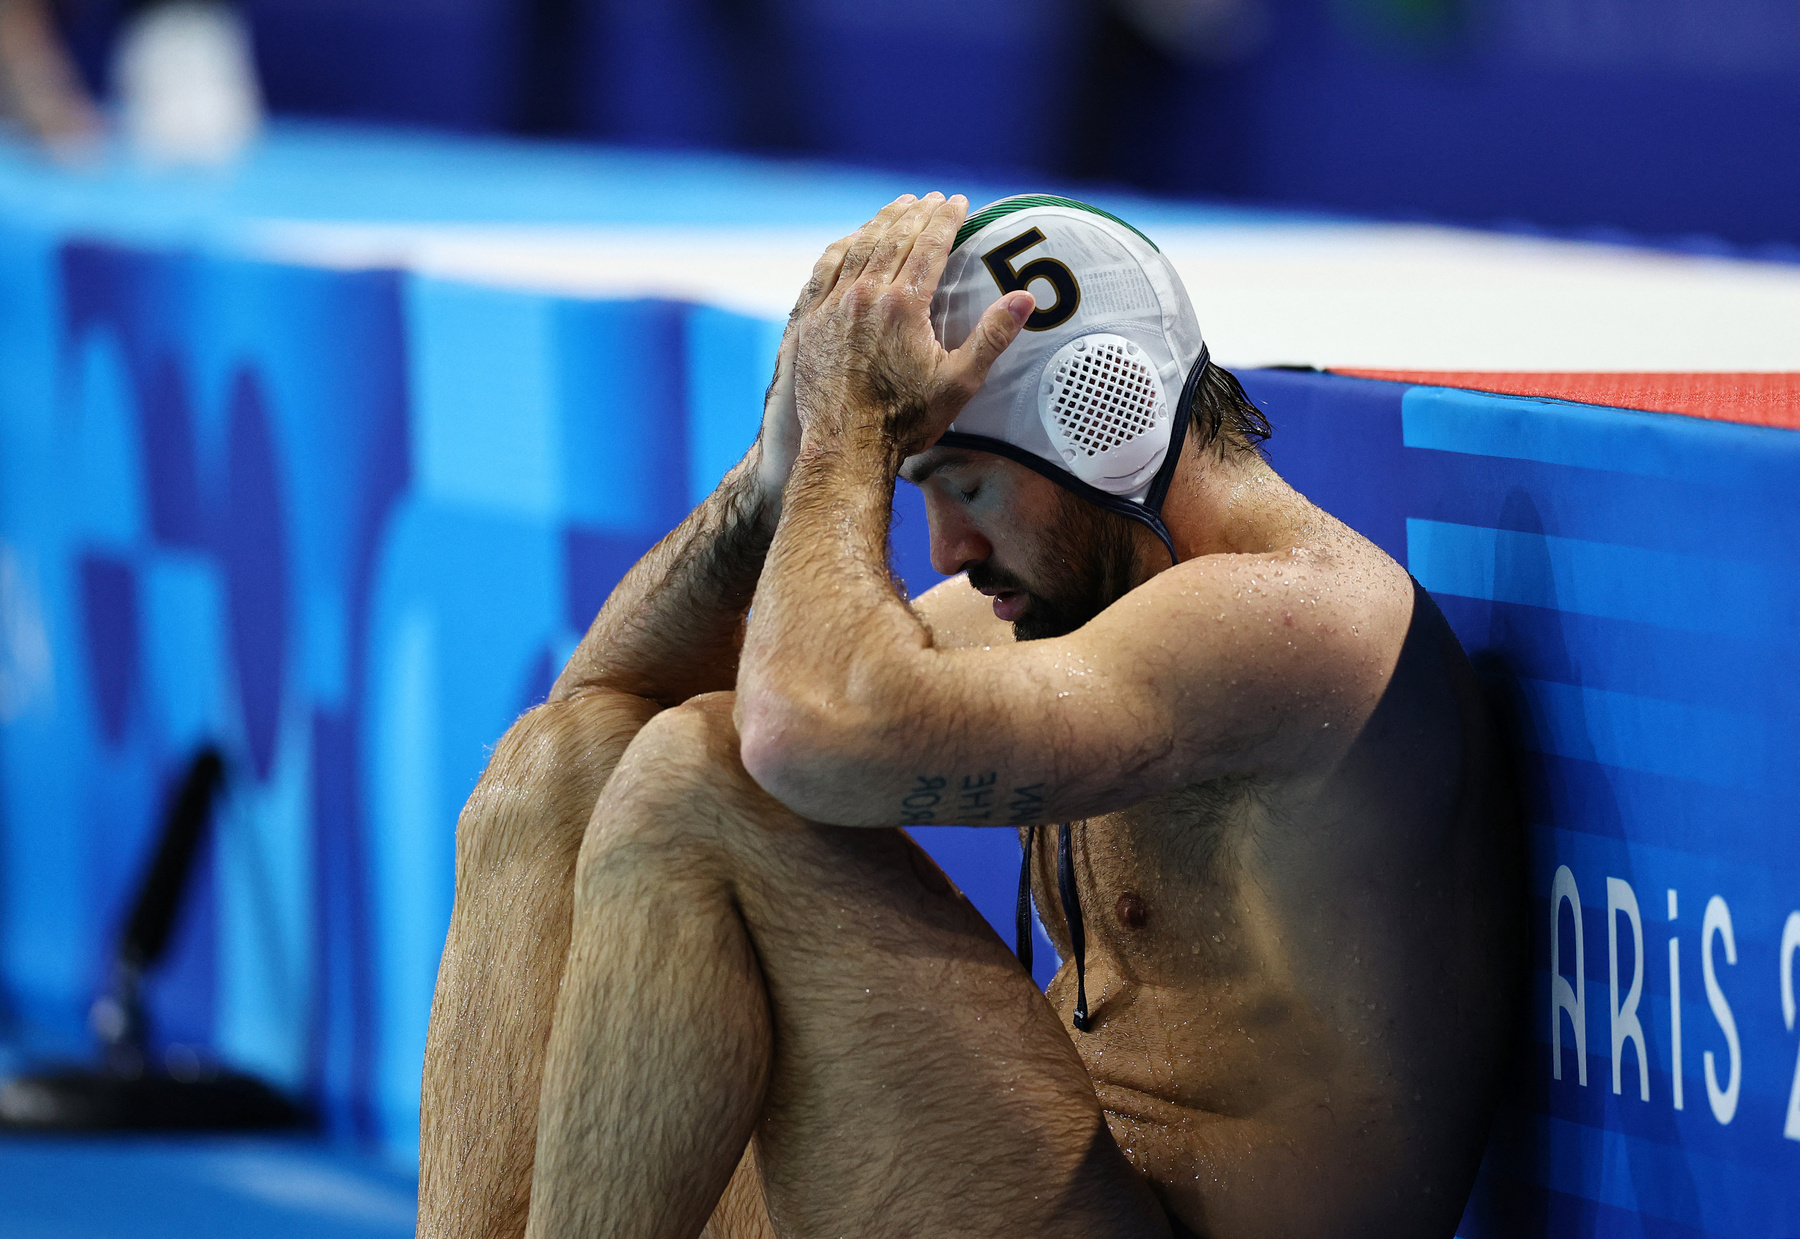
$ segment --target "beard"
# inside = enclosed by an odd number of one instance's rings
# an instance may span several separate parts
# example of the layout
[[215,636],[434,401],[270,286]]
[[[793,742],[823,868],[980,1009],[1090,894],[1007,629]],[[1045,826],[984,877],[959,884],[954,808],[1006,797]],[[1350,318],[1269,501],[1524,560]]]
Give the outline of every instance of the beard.
[[1029,579],[988,562],[969,567],[968,580],[978,589],[1019,591],[1028,597],[1027,607],[1013,623],[1015,639],[1021,641],[1058,637],[1075,631],[1131,589],[1136,551],[1131,521],[1093,505],[1059,488],[1057,512],[1048,524],[1045,539],[1031,567]]

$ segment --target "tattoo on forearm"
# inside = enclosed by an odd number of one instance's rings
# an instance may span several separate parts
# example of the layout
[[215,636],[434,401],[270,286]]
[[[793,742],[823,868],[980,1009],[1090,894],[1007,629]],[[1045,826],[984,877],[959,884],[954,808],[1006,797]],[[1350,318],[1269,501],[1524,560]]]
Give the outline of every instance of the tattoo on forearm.
[[901,802],[902,825],[917,825],[932,824],[938,820],[938,814],[949,779],[943,776],[916,775],[913,786]]
[[1046,786],[1042,782],[1013,788],[1002,805],[999,772],[957,776],[915,775],[913,785],[901,801],[901,825],[959,824],[974,825],[998,821],[1012,825],[1023,824],[1041,818]]
[[957,798],[957,822],[971,824],[989,821],[992,817],[998,776],[998,772],[990,772],[984,775],[962,777]]
[[1013,789],[1012,797],[1007,804],[1008,824],[1021,825],[1037,820],[1041,817],[1045,799],[1045,784],[1040,782]]

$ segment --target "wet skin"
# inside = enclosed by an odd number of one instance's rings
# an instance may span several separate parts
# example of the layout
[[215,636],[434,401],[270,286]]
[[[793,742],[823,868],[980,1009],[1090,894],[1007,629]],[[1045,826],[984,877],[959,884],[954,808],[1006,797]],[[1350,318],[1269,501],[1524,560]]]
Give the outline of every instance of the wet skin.
[[[1086,931],[1090,1032],[1072,1032],[1121,1147],[1180,1214],[1229,1230],[1310,1231],[1309,1222],[1335,1216],[1352,1235],[1366,1222],[1410,1220],[1401,1233],[1449,1234],[1486,1131],[1485,1064],[1496,1056],[1510,1007],[1503,819],[1474,678],[1436,608],[1421,591],[1391,688],[1348,756],[1327,776],[1300,787],[1224,778],[1075,825],[1073,855]],[[1073,955],[1056,892],[1054,831],[1038,831],[1032,879],[1048,930],[1065,961]],[[1076,1003],[1072,961],[1058,973],[1049,994],[1067,1023]],[[1212,1126],[1219,1156],[1196,1155],[1193,1138]]]
[[[1409,612],[1385,689],[1350,746],[1322,768],[1276,777],[1245,772],[1161,793],[1128,808],[1074,823],[1072,855],[1085,927],[1090,1031],[1074,1031],[1074,954],[1056,888],[1056,830],[1037,829],[1031,882],[1042,920],[1065,962],[1048,991],[1092,1078],[1118,1145],[1173,1211],[1202,1233],[1448,1235],[1454,1229],[1486,1135],[1493,1078],[1516,993],[1511,806],[1485,704],[1463,651],[1432,600],[1378,549],[1294,495],[1310,513],[1288,551],[1250,561],[1251,578],[1278,589],[1283,565],[1297,556],[1330,567],[1330,576],[1387,584],[1367,593]],[[972,470],[982,471],[994,504],[1030,514],[1035,481],[997,476],[1010,468],[973,461],[924,479],[940,568],[970,568],[918,600],[939,644],[993,647],[1012,640],[1033,584],[1054,574],[1034,550],[1047,521],[971,514]],[[977,537],[971,546],[1012,563],[954,563],[971,519],[1002,542]],[[1193,560],[1169,570],[1166,558],[1149,572],[1212,572],[1222,561]]]

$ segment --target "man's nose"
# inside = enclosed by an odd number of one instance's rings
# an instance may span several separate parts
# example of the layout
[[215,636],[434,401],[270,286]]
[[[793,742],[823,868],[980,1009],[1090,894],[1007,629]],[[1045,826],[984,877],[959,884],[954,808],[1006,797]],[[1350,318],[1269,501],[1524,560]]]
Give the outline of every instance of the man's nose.
[[992,556],[992,545],[976,526],[964,516],[958,507],[949,503],[927,501],[927,516],[930,534],[930,558],[933,569],[944,576],[955,575],[974,563],[983,562]]

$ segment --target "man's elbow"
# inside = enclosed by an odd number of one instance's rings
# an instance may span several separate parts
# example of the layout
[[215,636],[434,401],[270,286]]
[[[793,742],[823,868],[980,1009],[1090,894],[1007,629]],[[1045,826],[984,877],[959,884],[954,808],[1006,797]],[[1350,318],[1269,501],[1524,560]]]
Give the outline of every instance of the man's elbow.
[[854,820],[856,772],[866,769],[864,738],[868,730],[857,720],[858,711],[847,703],[806,700],[767,691],[740,694],[738,719],[741,762],[758,785],[793,811],[812,820],[842,824],[862,824]]

